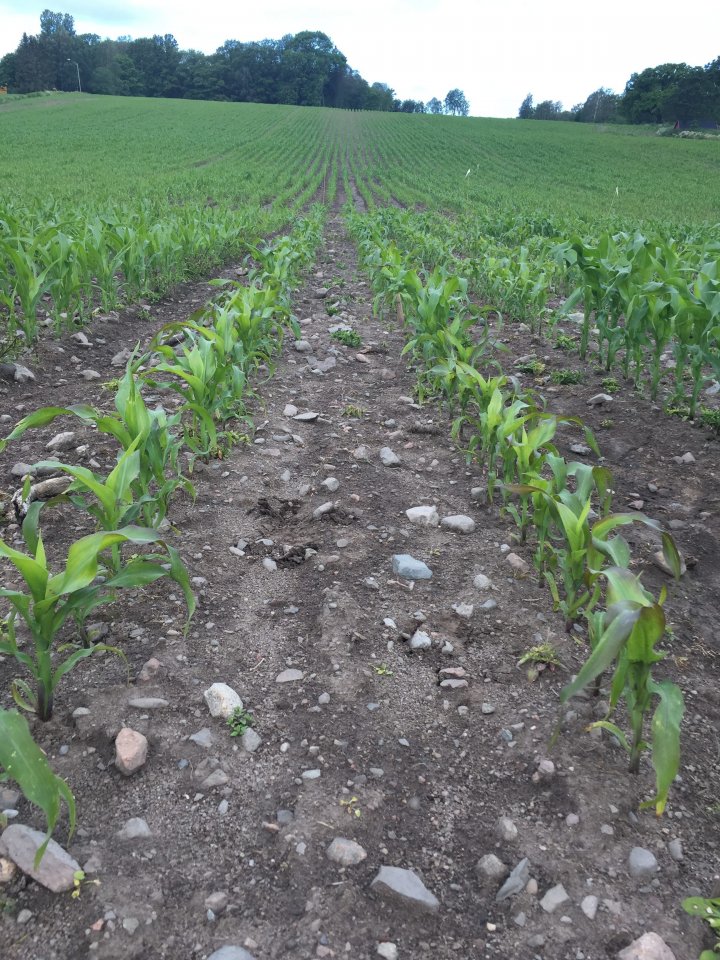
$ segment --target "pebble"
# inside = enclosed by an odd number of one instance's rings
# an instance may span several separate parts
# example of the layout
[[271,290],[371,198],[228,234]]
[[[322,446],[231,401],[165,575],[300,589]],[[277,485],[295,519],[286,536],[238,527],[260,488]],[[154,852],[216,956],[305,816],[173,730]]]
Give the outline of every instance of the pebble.
[[677,862],[681,862],[684,857],[683,848],[681,840],[676,838],[672,840],[666,845],[671,858]]
[[432,571],[424,562],[417,560],[411,556],[406,554],[397,554],[392,557],[392,566],[394,574],[409,580],[423,580],[432,578]]
[[506,555],[506,560],[513,570],[520,574],[525,575],[529,573],[530,568],[527,562],[516,554],[511,552]]
[[337,491],[340,485],[339,481],[334,477],[327,477],[321,484],[322,487],[326,488],[329,492],[333,493]]
[[128,360],[131,358],[132,354],[128,348],[124,348],[113,356],[110,362],[111,366],[125,366]]
[[277,571],[277,564],[275,560],[269,557],[264,557],[262,563],[263,567],[270,572],[273,572]]
[[617,960],[676,960],[675,955],[662,938],[654,932],[646,932],[617,954]]
[[404,906],[414,908],[421,912],[438,913],[440,904],[436,897],[430,892],[422,881],[412,870],[390,866],[381,866],[378,873],[371,883],[371,888],[384,897],[393,900],[400,901]]
[[491,580],[484,574],[481,573],[476,575],[473,581],[473,586],[477,589],[483,591],[492,589],[493,585]]
[[241,736],[241,744],[245,751],[249,753],[253,753],[262,745],[262,739],[252,728],[248,728]]
[[454,690],[466,688],[468,687],[468,681],[464,679],[445,679],[441,681],[440,686],[443,689],[449,689]]
[[207,896],[204,902],[204,905],[207,910],[212,910],[213,913],[217,915],[222,913],[226,908],[229,901],[229,894],[225,891],[217,891]]
[[579,822],[579,817],[576,813],[571,813],[566,816],[565,821],[568,826],[576,826]]
[[392,942],[386,941],[378,944],[376,953],[385,960],[397,960],[398,956],[398,949],[396,944]]
[[209,728],[202,728],[202,729],[188,737],[190,741],[203,748],[210,748],[213,742],[213,738],[212,733]]
[[[666,561],[662,549],[652,554],[652,559],[654,564],[669,576],[674,576],[672,569]],[[686,565],[681,556],[680,561],[680,576],[684,575],[686,572]]]
[[432,646],[432,640],[426,632],[417,629],[410,640],[410,646],[412,650],[419,650],[430,649]]
[[505,817],[500,817],[497,822],[496,830],[500,839],[506,842],[511,842],[517,839],[518,835],[518,830],[512,819]]
[[469,534],[474,532],[476,525],[474,520],[468,516],[464,515],[453,515],[442,518],[440,526],[444,529],[464,534]]
[[367,851],[359,844],[355,841],[339,837],[335,837],[327,849],[326,854],[329,859],[345,867],[358,864],[367,858]]
[[302,339],[294,341],[294,348],[297,352],[306,353],[312,352],[312,346],[309,341]]
[[509,872],[509,868],[494,854],[486,854],[477,862],[475,870],[477,874],[493,880],[501,880],[508,876]]
[[582,911],[588,919],[593,920],[595,917],[597,912],[599,901],[597,896],[589,895],[582,899],[580,906]]
[[675,456],[672,458],[677,464],[681,465],[685,464],[694,463],[695,459],[694,455],[690,452],[686,452],[686,453],[680,456]]
[[130,776],[142,767],[147,760],[148,748],[148,741],[144,735],[128,727],[124,727],[119,732],[115,741],[116,756],[115,761],[116,768],[125,776]]
[[529,870],[530,870],[528,858],[523,858],[514,868],[496,895],[495,902],[500,902],[512,896],[520,894],[526,887],[530,878]]
[[98,371],[88,368],[80,371],[80,375],[87,381],[92,381],[101,379],[101,375]]
[[389,467],[394,467],[399,466],[401,462],[399,457],[388,447],[383,447],[380,451],[380,459],[384,466]]
[[482,714],[486,715],[490,715],[494,714],[496,709],[494,705],[489,702],[483,702],[481,706],[481,710]]
[[283,411],[283,415],[287,417],[295,417],[298,413],[298,408],[294,405],[290,403],[285,405]]
[[612,403],[614,398],[610,395],[605,393],[599,393],[587,400],[587,405],[592,407],[600,405]]
[[25,925],[31,920],[33,916],[32,911],[26,908],[24,908],[17,913],[16,922],[19,925]]
[[439,525],[439,516],[435,505],[422,505],[416,507],[408,508],[405,512],[410,523],[421,526],[436,527]]
[[220,948],[208,956],[207,960],[256,960],[247,950],[242,947],[234,945],[225,945]]
[[10,860],[0,856],[0,884],[9,883],[15,876],[17,869],[15,864]]
[[133,708],[143,710],[150,711],[162,709],[169,706],[169,701],[161,698],[153,697],[140,697],[136,698],[132,698],[128,700],[128,705]]
[[454,604],[452,608],[458,617],[468,620],[472,618],[474,611],[474,605],[461,602],[461,603]]
[[540,901],[540,905],[545,912],[552,913],[559,907],[568,902],[570,898],[562,884],[558,884],[548,890]]
[[320,694],[317,701],[319,705],[326,705],[330,703],[331,698],[329,693],[325,692]]
[[652,852],[644,848],[638,847],[634,847],[631,851],[628,858],[628,866],[630,874],[634,879],[641,880],[649,880],[654,876],[658,869],[658,863],[656,858]]
[[318,507],[313,511],[313,515],[314,519],[318,519],[327,514],[331,512],[335,509],[335,505],[333,501],[329,501],[324,503]]
[[281,672],[275,679],[275,683],[286,683],[299,681],[303,679],[304,675],[303,671],[294,668],[290,668]]
[[321,774],[321,770],[317,769],[305,770],[301,775],[302,779],[307,781],[314,780],[320,778]]
[[354,459],[359,460],[368,460],[368,451],[366,445],[361,445],[353,450],[352,455]]
[[75,433],[71,431],[66,431],[57,434],[47,443],[45,449],[58,452],[70,450],[75,445]]
[[73,889],[75,872],[80,871],[80,865],[55,840],[51,839],[39,864],[35,867],[35,858],[38,851],[45,842],[46,838],[44,833],[22,824],[10,824],[0,836],[0,854],[7,857],[17,865],[20,870],[54,893],[58,893]]
[[11,474],[13,477],[22,478],[27,475],[32,475],[36,472],[33,466],[23,462],[16,462],[11,470]]
[[299,422],[313,422],[317,420],[319,416],[318,412],[310,411],[305,412],[294,415],[293,419]]
[[214,684],[206,690],[203,695],[211,715],[216,718],[228,719],[233,713],[235,709],[243,710],[243,703],[240,697],[235,690],[225,683],[220,682]]
[[146,821],[141,818],[134,817],[129,819],[117,833],[118,838],[126,840],[143,839],[151,837],[152,833]]

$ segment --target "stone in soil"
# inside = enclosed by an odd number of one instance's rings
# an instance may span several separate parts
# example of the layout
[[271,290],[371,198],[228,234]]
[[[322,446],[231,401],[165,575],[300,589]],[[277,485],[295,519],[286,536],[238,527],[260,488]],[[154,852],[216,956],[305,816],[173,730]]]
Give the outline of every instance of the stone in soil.
[[512,552],[507,554],[506,560],[515,572],[524,575],[529,573],[530,568],[527,562],[516,554]]
[[144,765],[147,759],[148,747],[148,741],[144,735],[128,727],[124,727],[119,732],[115,741],[116,754],[115,763],[117,769],[126,776],[131,776]]
[[501,902],[509,897],[518,895],[524,890],[527,885],[530,878],[530,868],[528,858],[523,858],[513,869],[505,882],[497,893],[495,898],[496,902]]
[[239,946],[231,945],[225,945],[212,953],[206,960],[256,960],[247,950]]
[[489,577],[481,573],[476,575],[473,581],[473,586],[477,589],[483,591],[492,589],[493,584]]
[[599,901],[597,896],[589,895],[582,899],[580,906],[582,911],[588,919],[593,920],[596,915]]
[[66,451],[72,448],[75,444],[75,433],[71,431],[66,431],[57,434],[47,443],[45,449],[56,452]]
[[476,872],[479,876],[498,881],[503,879],[508,876],[509,870],[507,866],[494,854],[486,854],[480,859],[476,865]]
[[326,854],[329,859],[345,867],[355,865],[360,863],[367,858],[367,853],[363,847],[355,841],[340,837],[336,837],[327,848]]
[[50,839],[44,854],[36,868],[35,863],[36,854],[45,841],[45,834],[24,824],[13,824],[7,827],[0,838],[0,853],[15,863],[20,870],[54,893],[58,893],[73,889],[74,883],[74,874],[82,868],[55,840]]
[[440,906],[438,899],[428,890],[420,878],[411,870],[390,866],[381,866],[378,873],[371,883],[371,888],[385,898],[396,901],[407,907],[413,908],[421,912],[437,913]]
[[657,860],[652,852],[644,848],[638,847],[634,847],[631,851],[628,858],[628,866],[630,874],[633,878],[642,881],[651,879],[658,870],[658,864]]
[[394,574],[409,580],[423,580],[432,578],[432,571],[424,562],[417,560],[411,556],[406,554],[395,554],[392,559],[392,566]]
[[432,646],[432,640],[428,634],[418,629],[411,638],[410,643],[411,650],[421,650],[430,649]]
[[116,835],[121,839],[129,840],[150,838],[152,833],[146,821],[141,818],[133,817],[128,820]]
[[303,671],[294,668],[290,668],[281,672],[276,678],[275,683],[286,683],[299,681],[303,679],[304,675]]
[[233,713],[236,708],[242,710],[243,706],[243,702],[235,690],[225,683],[215,683],[204,692],[204,698],[211,715],[216,718],[221,718],[228,719]]
[[382,463],[387,467],[394,467],[399,466],[401,462],[399,457],[388,447],[383,447],[380,451],[380,458]]
[[437,527],[439,523],[439,516],[436,507],[432,505],[420,505],[422,506],[413,507],[406,510],[406,515],[410,523],[421,526]]
[[242,734],[241,741],[242,746],[246,752],[253,753],[262,745],[262,739],[251,727]]
[[518,833],[516,825],[510,818],[504,817],[500,817],[497,822],[497,832],[500,839],[506,842],[511,842],[517,839]]
[[467,515],[453,515],[442,518],[440,525],[443,529],[464,534],[471,534],[475,529],[475,521]]
[[378,944],[376,953],[385,960],[397,960],[398,956],[398,949],[396,944],[392,942],[386,941]]
[[562,884],[558,884],[548,890],[541,900],[539,905],[548,913],[552,913],[559,907],[566,903],[570,899]]
[[646,932],[617,954],[617,960],[676,960],[675,955],[662,938],[654,932]]

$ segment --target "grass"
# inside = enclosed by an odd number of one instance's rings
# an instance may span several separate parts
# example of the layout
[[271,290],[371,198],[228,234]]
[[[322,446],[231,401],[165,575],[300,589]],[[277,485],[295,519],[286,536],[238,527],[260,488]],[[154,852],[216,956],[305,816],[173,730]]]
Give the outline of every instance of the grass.
[[562,350],[574,350],[577,346],[577,341],[571,336],[563,334],[558,334],[555,340],[554,345],[555,349]]
[[580,384],[583,380],[583,376],[582,372],[568,369],[560,369],[562,370],[553,371],[550,378],[552,383],[561,385]]
[[354,330],[338,329],[340,330],[334,330],[330,335],[332,339],[345,345],[350,347],[357,348],[362,345],[362,340],[359,334]]

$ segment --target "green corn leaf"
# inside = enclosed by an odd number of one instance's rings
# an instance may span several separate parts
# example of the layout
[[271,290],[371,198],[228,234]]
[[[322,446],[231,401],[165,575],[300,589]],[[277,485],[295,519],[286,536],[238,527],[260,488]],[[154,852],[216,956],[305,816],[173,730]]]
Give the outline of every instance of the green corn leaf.
[[35,860],[36,868],[42,858],[52,833],[57,825],[63,800],[67,804],[70,821],[70,834],[74,833],[76,817],[75,800],[67,784],[52,771],[44,754],[33,739],[26,720],[18,712],[0,709],[0,764],[6,775],[18,785],[26,798],[44,812],[47,825],[47,835],[45,841],[38,851]]
[[617,657],[637,621],[639,611],[626,608],[614,618],[597,642],[588,659],[582,667],[575,679],[562,690],[560,694],[561,703],[565,704],[571,697],[576,695],[610,666]]
[[656,777],[656,797],[647,805],[654,805],[657,816],[661,816],[666,806],[669,790],[678,772],[680,760],[680,726],[684,712],[684,701],[682,693],[678,686],[669,681],[656,682],[649,680],[648,688],[661,699],[652,719],[652,761]]

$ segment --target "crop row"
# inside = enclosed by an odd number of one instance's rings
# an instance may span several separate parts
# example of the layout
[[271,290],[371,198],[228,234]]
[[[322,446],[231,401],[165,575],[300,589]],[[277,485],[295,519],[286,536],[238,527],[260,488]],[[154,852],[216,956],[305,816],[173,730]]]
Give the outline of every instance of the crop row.
[[[502,511],[516,522],[518,541],[532,543],[535,569],[550,589],[555,607],[563,613],[568,631],[581,623],[588,640],[587,659],[574,680],[561,692],[562,703],[593,684],[597,693],[603,673],[612,669],[608,715],[592,726],[609,730],[628,751],[630,772],[638,773],[641,755],[648,747],[643,735],[646,718],[652,712],[651,756],[656,778],[655,796],[648,803],[661,815],[678,768],[680,755],[679,733],[684,707],[682,694],[676,684],[656,678],[654,667],[665,656],[658,647],[665,633],[664,590],[655,598],[631,571],[631,550],[619,529],[638,522],[655,531],[662,540],[661,558],[677,578],[681,572],[681,561],[672,537],[642,513],[612,512],[613,478],[608,468],[567,461],[558,453],[554,438],[561,427],[582,429],[588,443],[599,453],[593,434],[576,418],[547,413],[543,397],[502,373],[494,356],[488,328],[477,322],[482,312],[469,301],[467,279],[443,267],[418,270],[387,237],[382,218],[348,212],[348,223],[375,292],[374,308],[394,308],[408,337],[404,352],[410,355],[417,374],[419,398],[434,398],[445,404],[453,416],[453,437],[468,460],[480,464],[484,472],[488,505],[500,498]],[[621,699],[625,702],[631,731],[627,735],[612,718]]]
[[[295,226],[291,234],[251,250],[255,264],[246,283],[224,282],[221,294],[186,321],[163,327],[143,355],[136,352],[116,386],[113,412],[85,405],[43,408],[23,418],[0,444],[0,451],[29,430],[47,426],[59,418],[70,417],[114,440],[118,448],[117,462],[107,476],[78,465],[42,461],[32,470],[52,470],[52,478],[35,484],[29,474],[13,500],[22,535],[14,546],[0,540],[0,555],[14,567],[17,585],[0,591],[10,610],[0,625],[0,654],[14,660],[26,676],[14,680],[11,691],[17,706],[46,722],[52,715],[55,691],[62,678],[85,658],[100,652],[123,655],[121,650],[96,641],[87,629],[88,617],[99,606],[114,602],[120,594],[168,577],[184,591],[189,621],[196,604],[180,553],[165,539],[171,501],[180,490],[194,498],[192,463],[226,455],[233,445],[243,441],[250,421],[247,403],[253,392],[251,381],[261,372],[272,373],[273,359],[287,329],[300,333],[290,309],[290,291],[301,270],[308,266],[322,234],[324,207],[316,206]],[[62,799],[68,804],[72,830],[75,820],[74,798],[66,784],[53,774],[20,712],[0,709],[0,768],[45,812],[49,838],[58,820]],[[56,505],[66,505],[93,519],[95,530],[71,543],[64,558],[49,561],[41,532],[41,518]],[[166,396],[166,405],[149,406],[146,392]],[[184,473],[184,462],[189,456],[190,472]]]

